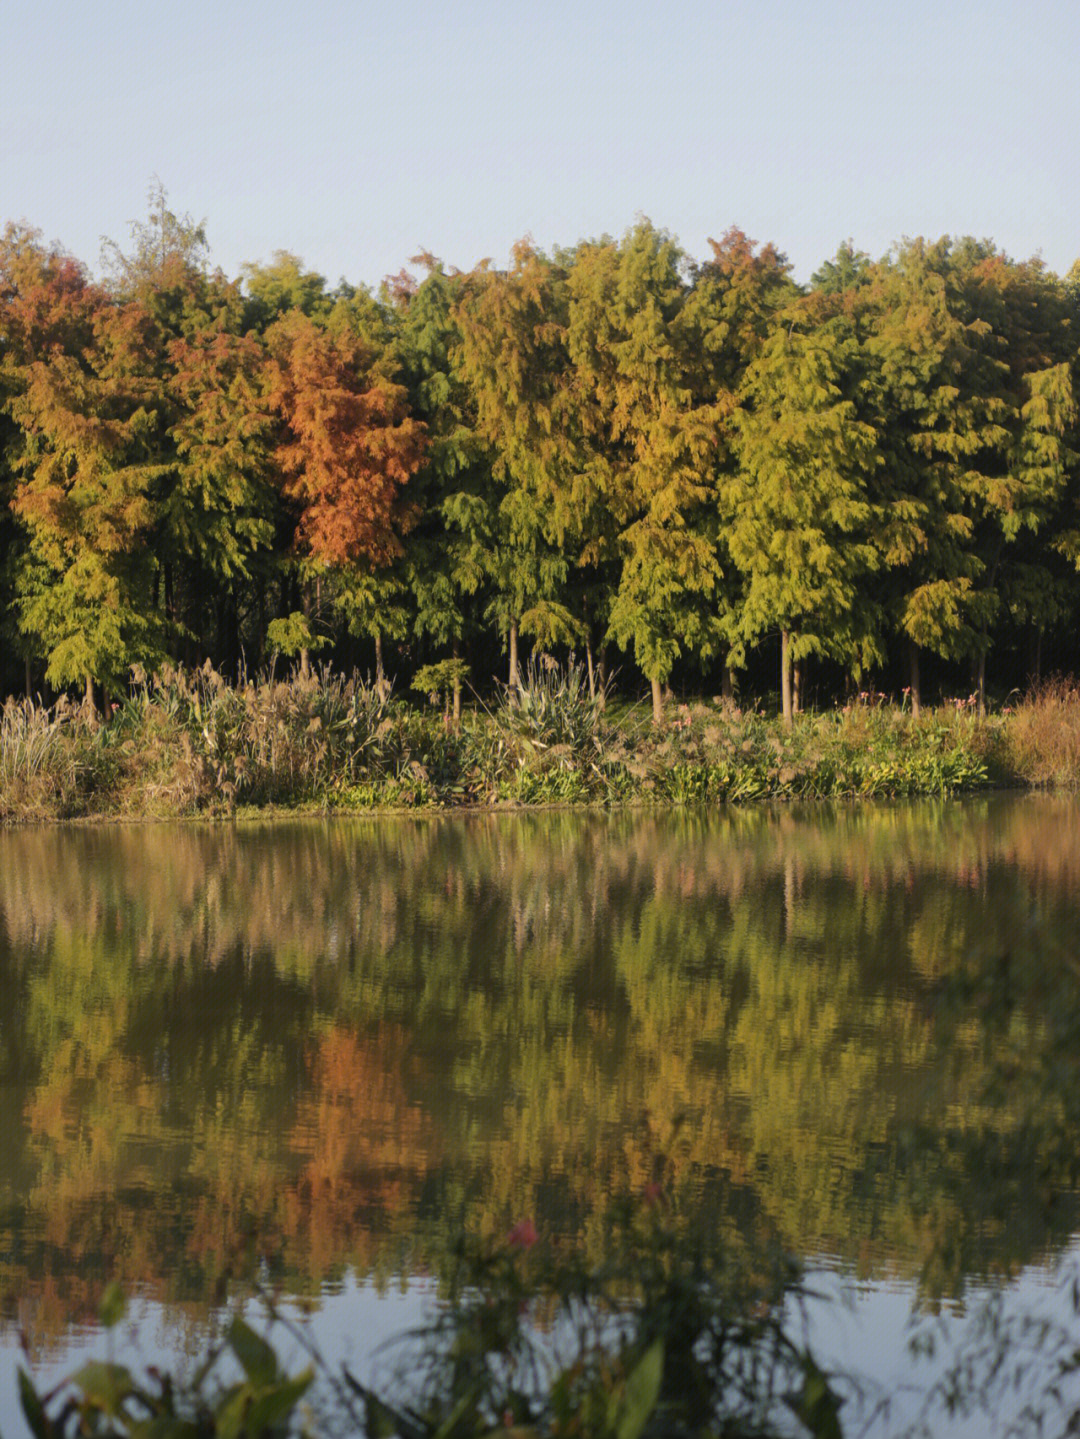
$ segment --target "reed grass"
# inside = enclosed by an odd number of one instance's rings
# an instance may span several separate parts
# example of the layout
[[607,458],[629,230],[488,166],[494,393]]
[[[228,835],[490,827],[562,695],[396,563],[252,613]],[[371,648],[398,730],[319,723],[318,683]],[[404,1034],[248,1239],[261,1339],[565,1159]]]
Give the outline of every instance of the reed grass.
[[980,720],[966,703],[952,703],[920,717],[878,701],[800,717],[790,730],[758,710],[719,701],[669,705],[663,727],[653,727],[646,709],[613,703],[589,687],[581,666],[530,663],[515,691],[502,690],[490,708],[476,703],[455,724],[443,707],[411,705],[375,683],[325,670],[228,682],[211,668],[134,675],[128,694],[104,716],[95,716],[68,701],[9,700],[0,711],[0,821],[80,817],[228,815],[240,809],[291,808],[359,809],[560,804],[673,804],[954,794],[991,784],[1080,785],[1080,689],[1071,681],[1051,680],[999,714]]

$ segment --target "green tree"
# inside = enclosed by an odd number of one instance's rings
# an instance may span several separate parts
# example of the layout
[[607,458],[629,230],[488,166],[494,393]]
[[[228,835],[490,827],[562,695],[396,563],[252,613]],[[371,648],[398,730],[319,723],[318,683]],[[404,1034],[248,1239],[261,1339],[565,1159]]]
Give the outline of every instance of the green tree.
[[[786,258],[769,243],[759,248],[740,229],[730,228],[719,241],[709,239],[710,258],[694,268],[686,318],[697,354],[690,376],[695,403],[732,402],[738,393],[749,364],[756,358],[774,325],[775,315],[797,295]],[[717,535],[718,560],[723,574],[713,600],[717,627],[726,651],[723,673],[724,693],[730,699],[734,693],[734,670],[745,662],[745,643],[741,625],[745,597],[741,573],[731,557],[724,525]],[[730,417],[725,419],[718,429],[717,467],[720,492],[736,463],[732,446]]]
[[732,557],[742,572],[746,588],[742,624],[748,641],[779,630],[781,643],[781,690],[784,721],[791,724],[797,698],[792,693],[792,664],[809,653],[829,655],[856,668],[880,656],[874,616],[864,604],[866,578],[879,563],[870,535],[875,517],[870,485],[878,463],[876,430],[863,416],[861,347],[845,316],[821,314],[815,302],[801,300],[781,316],[781,323],[747,371],[741,390],[742,405],[735,415],[738,467],[723,491],[724,518]]
[[909,646],[913,698],[919,703],[919,649],[927,648],[946,658],[970,658],[981,710],[985,703],[985,665],[991,625],[1002,613],[1001,581],[1015,555],[1020,561],[1011,603],[1017,615],[1034,618],[1051,599],[1048,575],[1034,573],[1017,542],[1038,532],[1059,505],[1066,486],[1071,455],[1066,440],[1075,415],[1070,367],[1049,342],[1046,317],[1054,302],[1053,288],[1038,266],[1014,267],[988,245],[946,241],[910,241],[879,272],[878,283],[865,293],[875,313],[866,346],[875,366],[887,469],[891,485],[886,563],[892,565],[889,605]]
[[[424,424],[427,436],[425,458],[411,489],[418,516],[400,569],[411,600],[413,630],[460,659],[461,648],[475,628],[473,597],[485,587],[488,569],[487,539],[490,532],[494,500],[491,448],[478,431],[476,409],[470,391],[454,360],[462,335],[454,310],[462,299],[466,279],[458,273],[448,274],[434,257],[424,252],[412,261],[428,270],[421,283],[397,283],[394,291],[398,321],[395,350],[413,414]],[[462,669],[452,668],[452,712],[455,722],[460,718]]]
[[334,309],[334,298],[328,293],[325,278],[316,272],[305,270],[301,259],[290,251],[277,250],[268,264],[246,264],[241,267],[246,299],[245,312],[245,328],[262,333],[292,310],[297,310],[310,317],[326,321]]
[[450,519],[463,533],[476,537],[483,550],[489,597],[484,616],[508,637],[510,687],[518,686],[518,633],[530,635],[541,645],[572,642],[581,632],[580,623],[561,598],[569,567],[567,542],[575,522],[572,501],[575,450],[571,378],[565,345],[565,279],[562,269],[524,240],[514,248],[512,269],[499,273],[484,265],[465,278],[462,296],[452,314],[461,336],[450,357],[471,393],[478,433],[491,449],[494,490],[486,505],[470,493],[455,504]]
[[719,635],[714,598],[721,576],[717,555],[715,480],[720,428],[727,408],[721,396],[694,390],[701,342],[696,313],[689,306],[684,257],[672,239],[643,219],[618,245],[609,240],[579,246],[569,277],[571,301],[567,336],[589,450],[584,471],[598,503],[613,518],[620,572],[609,615],[609,631],[620,646],[631,649],[651,687],[654,722],[662,719],[662,688],[680,654],[695,651],[704,658],[714,651]]
[[166,616],[182,638],[190,658],[209,647],[216,627],[218,651],[232,668],[239,656],[239,607],[256,567],[261,567],[273,538],[273,494],[266,481],[272,419],[260,390],[262,355],[257,339],[241,335],[245,309],[239,287],[211,269],[204,226],[170,211],[162,186],[151,189],[148,219],[131,225],[130,253],[107,241],[104,252],[111,294],[121,302],[137,302],[152,321],[147,357],[146,390],[161,471],[154,489],[155,531],[153,544],[160,569],[161,599]]
[[50,298],[69,311],[77,302],[92,342],[83,349],[44,346],[26,351],[16,368],[18,387],[9,408],[23,435],[12,507],[28,536],[28,564],[24,566],[19,599],[20,628],[34,639],[46,659],[46,678],[58,688],[81,681],[92,704],[94,679],[114,688],[122,683],[132,662],[153,663],[162,653],[162,628],[152,603],[152,558],[147,546],[154,520],[153,489],[162,475],[155,442],[152,395],[145,379],[152,340],[150,319],[138,303],[117,304],[62,262],[28,298],[42,305],[48,330]]

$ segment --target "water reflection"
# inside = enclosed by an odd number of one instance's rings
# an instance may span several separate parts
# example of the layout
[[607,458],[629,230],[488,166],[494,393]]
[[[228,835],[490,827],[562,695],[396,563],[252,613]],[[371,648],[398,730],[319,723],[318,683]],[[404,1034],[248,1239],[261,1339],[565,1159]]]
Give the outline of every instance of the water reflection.
[[483,816],[441,819],[0,832],[0,1314],[46,1340],[92,1314],[109,1277],[195,1317],[256,1272],[301,1295],[344,1276],[437,1266],[441,1246],[458,1225],[497,1234],[525,1214],[595,1249],[608,1196],[647,1185],[658,1151],[738,1245],[841,1258],[864,1275],[919,1276],[930,1296],[958,1294],[967,1277],[1005,1273],[1053,1254],[1076,1226],[1071,1156],[1078,1151],[1067,1035],[1080,929],[1080,809],[1074,801],[993,797],[976,803],[687,814]]

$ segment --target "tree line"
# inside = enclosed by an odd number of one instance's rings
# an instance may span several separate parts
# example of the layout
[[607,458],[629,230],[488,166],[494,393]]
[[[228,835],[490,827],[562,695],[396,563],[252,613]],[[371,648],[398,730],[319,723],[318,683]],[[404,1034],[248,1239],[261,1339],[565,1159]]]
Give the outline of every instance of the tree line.
[[676,669],[731,691],[756,654],[778,651],[782,709],[789,720],[805,697],[807,662],[824,660],[838,685],[901,666],[917,710],[925,662],[969,666],[973,693],[984,707],[988,655],[1024,650],[1026,669],[1038,671],[1042,644],[1066,642],[1080,610],[1080,482],[1077,390],[1080,267],[1061,279],[1037,259],[1015,262],[986,240],[906,240],[876,262],[847,243],[802,286],[782,254],[732,228],[697,261],[645,218],[625,234],[546,253],[522,240],[505,270],[484,262],[463,273],[424,253],[377,290],[328,282],[285,251],[231,279],[211,266],[204,230],[156,193],[127,250],[107,242],[100,277],[27,226],[7,225],[0,246],[0,684],[118,691],[134,665],[212,662],[232,673],[271,657],[369,657],[381,681],[390,648],[400,669],[435,660],[457,690],[477,657],[504,646],[513,686],[523,645],[582,654],[594,684],[612,646],[649,681],[656,717]]

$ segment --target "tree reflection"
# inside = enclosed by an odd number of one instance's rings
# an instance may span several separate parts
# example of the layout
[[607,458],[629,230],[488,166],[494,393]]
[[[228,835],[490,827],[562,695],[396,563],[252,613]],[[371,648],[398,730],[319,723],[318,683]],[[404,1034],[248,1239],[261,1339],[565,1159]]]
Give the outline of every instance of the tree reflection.
[[36,1331],[45,1336],[91,1310],[108,1278],[198,1310],[257,1272],[306,1295],[350,1266],[368,1274],[435,1266],[457,1226],[496,1235],[527,1214],[597,1256],[611,1195],[645,1190],[660,1152],[674,1177],[748,1254],[778,1245],[797,1254],[838,1256],[866,1274],[920,1275],[927,1296],[958,1295],[968,1277],[1003,1273],[1058,1251],[1075,1225],[1077,957],[1070,938],[1080,931],[1080,808],[1072,801],[994,798],[963,804],[669,814],[482,816],[441,820],[0,832],[0,1143],[0,1312],[12,1322],[32,1297]]

